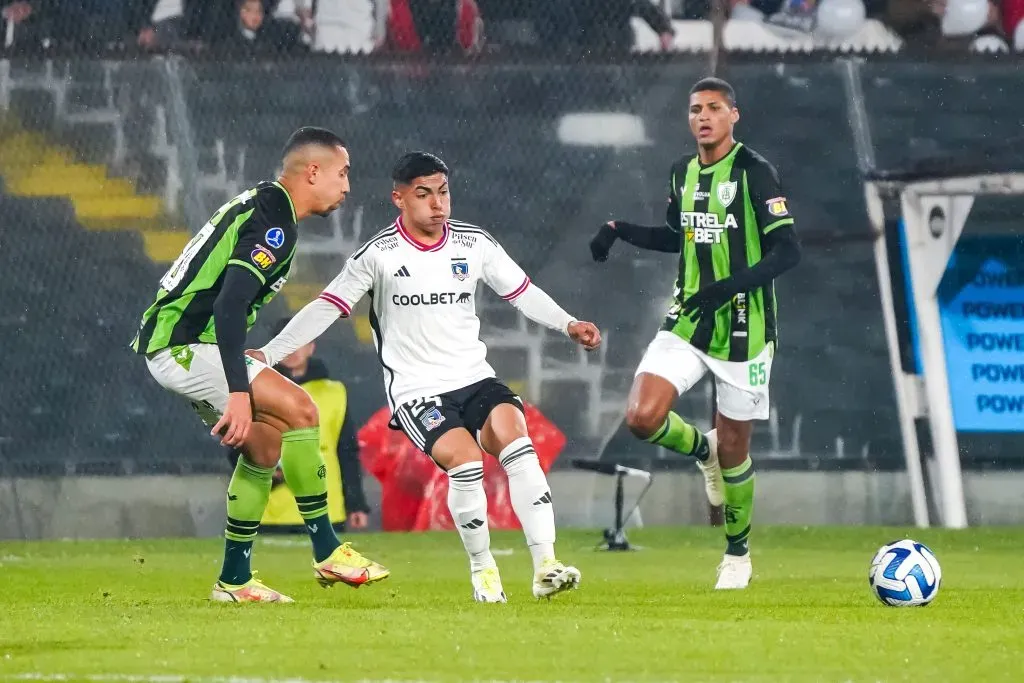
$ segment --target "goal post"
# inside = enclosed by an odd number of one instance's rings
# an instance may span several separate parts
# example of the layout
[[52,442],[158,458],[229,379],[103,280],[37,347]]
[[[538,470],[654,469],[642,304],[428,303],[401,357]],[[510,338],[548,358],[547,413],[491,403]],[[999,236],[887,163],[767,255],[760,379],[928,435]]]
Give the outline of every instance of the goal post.
[[[870,171],[865,174],[865,197],[874,240],[873,250],[880,291],[883,317],[915,524],[920,527],[930,526],[933,511],[944,528],[964,528],[968,524],[955,416],[938,289],[977,197],[988,195],[1024,195],[1024,164],[998,165],[1003,153],[985,157],[977,164],[963,164],[950,159],[929,160],[900,171]],[[935,469],[923,467],[917,422],[927,422]]]

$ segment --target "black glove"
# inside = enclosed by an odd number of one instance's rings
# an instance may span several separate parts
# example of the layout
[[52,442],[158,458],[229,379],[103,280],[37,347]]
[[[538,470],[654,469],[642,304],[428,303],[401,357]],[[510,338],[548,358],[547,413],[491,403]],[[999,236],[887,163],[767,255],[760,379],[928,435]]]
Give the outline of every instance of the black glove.
[[696,322],[706,316],[713,317],[716,311],[731,300],[734,295],[732,278],[727,278],[710,284],[702,288],[684,302],[681,307],[681,314],[687,316],[691,321]]
[[617,238],[616,231],[611,222],[602,225],[598,232],[590,242],[590,248],[592,255],[594,261],[603,262],[607,260],[609,253]]

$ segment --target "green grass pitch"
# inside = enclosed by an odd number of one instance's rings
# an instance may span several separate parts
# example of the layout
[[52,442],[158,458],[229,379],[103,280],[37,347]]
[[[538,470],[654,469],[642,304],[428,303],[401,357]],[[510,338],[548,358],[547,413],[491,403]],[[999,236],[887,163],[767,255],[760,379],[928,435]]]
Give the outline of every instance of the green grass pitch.
[[[1024,529],[920,530],[915,529],[756,527],[753,539],[755,578],[748,591],[716,592],[711,589],[722,548],[721,530],[708,528],[648,529],[630,532],[641,552],[611,554],[594,551],[597,532],[562,532],[558,554],[584,572],[580,589],[550,601],[535,602],[529,593],[530,561],[519,533],[495,533],[493,542],[510,602],[503,606],[472,603],[465,558],[456,533],[353,535],[357,548],[392,568],[391,579],[372,587],[320,589],[312,580],[305,538],[259,542],[253,564],[268,583],[297,599],[294,605],[220,605],[205,600],[219,569],[219,540],[0,542],[0,680],[237,683],[371,680],[436,681],[969,681],[1024,680]],[[886,608],[874,599],[867,585],[868,562],[881,543],[909,536],[930,545],[943,567],[943,584],[935,603],[925,608]]]

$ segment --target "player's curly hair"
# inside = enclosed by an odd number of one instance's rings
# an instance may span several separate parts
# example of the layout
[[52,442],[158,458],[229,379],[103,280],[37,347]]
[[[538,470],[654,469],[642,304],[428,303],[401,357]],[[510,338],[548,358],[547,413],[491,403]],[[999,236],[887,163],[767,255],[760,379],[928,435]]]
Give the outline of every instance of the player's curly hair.
[[736,105],[736,94],[734,88],[726,81],[722,79],[714,77],[707,77],[700,80],[693,85],[689,92],[690,96],[698,92],[707,91],[711,91],[720,93],[726,98],[731,108]]

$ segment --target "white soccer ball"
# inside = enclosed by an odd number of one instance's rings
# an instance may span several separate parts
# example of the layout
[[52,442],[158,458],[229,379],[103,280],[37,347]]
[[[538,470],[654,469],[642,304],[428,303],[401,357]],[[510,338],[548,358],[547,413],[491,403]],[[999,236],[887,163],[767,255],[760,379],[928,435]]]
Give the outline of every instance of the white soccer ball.
[[934,554],[927,546],[910,539],[906,539],[886,544],[879,549],[872,560],[869,572],[869,583],[874,594],[884,605],[896,607],[926,605],[932,602],[938,593],[941,581],[941,568]]

